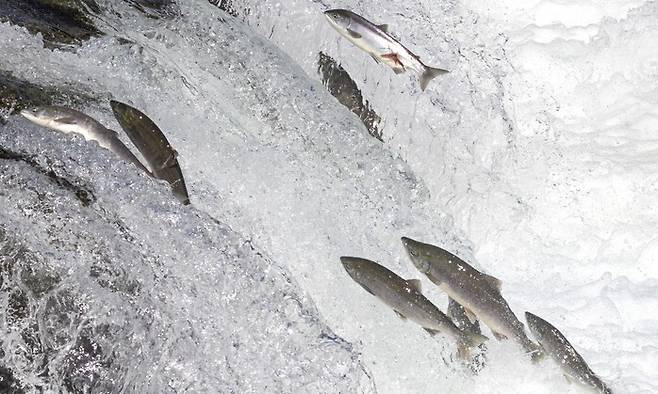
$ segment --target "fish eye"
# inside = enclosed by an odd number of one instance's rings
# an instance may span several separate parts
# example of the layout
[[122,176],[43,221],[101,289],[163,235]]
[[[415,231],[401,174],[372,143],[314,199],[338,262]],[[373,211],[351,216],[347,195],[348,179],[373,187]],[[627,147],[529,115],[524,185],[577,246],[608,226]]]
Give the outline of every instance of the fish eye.
[[418,257],[418,253],[414,250],[409,250],[410,255],[414,257]]

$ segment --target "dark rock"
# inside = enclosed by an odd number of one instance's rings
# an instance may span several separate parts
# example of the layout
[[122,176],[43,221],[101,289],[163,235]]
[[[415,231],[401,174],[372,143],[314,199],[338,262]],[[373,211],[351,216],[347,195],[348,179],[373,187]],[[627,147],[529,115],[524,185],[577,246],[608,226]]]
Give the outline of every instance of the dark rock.
[[250,9],[246,7],[241,8],[241,9],[237,6],[237,2],[234,0],[209,0],[210,3],[216,6],[230,15],[234,17],[240,17],[244,18],[250,14]]
[[25,392],[20,383],[16,379],[13,374],[12,371],[0,365],[0,393],[13,394],[24,394]]
[[0,146],[0,160],[22,161],[28,164],[38,173],[45,176],[58,186],[72,192],[83,206],[88,206],[94,203],[96,199],[93,192],[90,188],[80,185],[75,181],[71,181],[65,177],[57,174],[57,172],[52,168],[45,167],[35,158],[31,156],[8,150]]
[[42,33],[46,47],[59,47],[69,45],[77,45],[91,37],[102,34],[93,24],[89,16],[90,12],[100,12],[98,5],[92,0],[5,0],[0,3],[0,21],[8,22],[24,27],[34,34]]
[[174,0],[124,0],[140,11],[153,18],[172,18],[180,14],[180,10]]
[[[35,106],[51,105],[65,103],[70,106],[82,106],[82,104],[99,103],[100,100],[89,96],[70,87],[65,88],[53,87],[44,87],[21,79],[14,76],[9,72],[0,70],[0,114],[7,116],[20,112],[23,109]],[[0,115],[0,123],[4,123],[4,119]]]

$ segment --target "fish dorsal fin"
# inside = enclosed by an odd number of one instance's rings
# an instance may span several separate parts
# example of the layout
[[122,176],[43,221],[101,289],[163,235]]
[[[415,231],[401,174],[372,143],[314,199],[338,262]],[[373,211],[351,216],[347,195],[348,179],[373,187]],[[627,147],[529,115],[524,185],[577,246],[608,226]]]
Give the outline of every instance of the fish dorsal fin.
[[412,289],[416,290],[417,292],[422,293],[422,285],[420,280],[418,279],[408,279],[407,282],[408,286]]
[[482,273],[482,279],[484,280],[500,293],[502,286],[502,282],[498,279],[490,275]]
[[394,311],[399,318],[406,321],[408,319],[405,316],[396,310],[394,310]]
[[381,29],[383,31],[387,33],[389,32],[389,25],[384,23],[384,24],[377,25],[377,27]]
[[362,38],[362,35],[357,32],[350,29],[347,29],[348,34],[353,38],[360,39],[358,38]]

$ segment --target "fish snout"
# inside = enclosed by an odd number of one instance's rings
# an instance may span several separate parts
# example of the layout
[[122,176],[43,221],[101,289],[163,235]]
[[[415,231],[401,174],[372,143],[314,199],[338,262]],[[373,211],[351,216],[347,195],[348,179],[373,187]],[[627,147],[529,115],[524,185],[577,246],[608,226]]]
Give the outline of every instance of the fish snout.
[[332,9],[324,12],[325,17],[332,23],[336,25],[344,28],[348,27],[350,22],[349,11],[340,9]]
[[40,108],[35,107],[33,108],[27,108],[20,111],[20,115],[28,120],[33,123],[42,126],[46,126],[48,122],[48,119]]
[[421,252],[419,247],[421,244],[414,240],[406,237],[402,237],[401,240],[406,251],[415,267],[422,273],[426,273],[430,271],[430,264],[421,256]]
[[531,332],[536,336],[539,331],[539,320],[538,316],[537,316],[532,313],[526,311],[525,314],[526,321]]
[[27,108],[20,111],[20,115],[30,120],[34,119],[36,118],[37,110],[36,108],[28,109]]
[[349,273],[353,270],[354,258],[345,256],[343,256],[339,258],[341,262],[346,271]]
[[402,237],[401,240],[404,247],[407,252],[412,258],[417,257],[419,257],[419,252],[416,246],[416,241],[406,237]]
[[406,248],[409,243],[410,243],[411,239],[406,237],[401,237],[401,240],[403,244],[405,247]]
[[340,259],[341,264],[343,264],[343,267],[351,277],[355,278],[355,277],[359,276],[359,272],[363,269],[365,260],[358,257],[342,256]]

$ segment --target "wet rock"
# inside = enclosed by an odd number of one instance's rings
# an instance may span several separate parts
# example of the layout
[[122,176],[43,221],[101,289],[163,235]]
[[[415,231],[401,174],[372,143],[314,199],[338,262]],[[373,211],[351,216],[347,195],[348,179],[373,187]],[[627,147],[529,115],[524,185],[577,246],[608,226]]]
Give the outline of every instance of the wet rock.
[[174,0],[124,0],[140,11],[153,18],[172,18],[180,14],[179,9]]
[[89,391],[89,388],[93,387],[95,392],[112,392],[114,387],[111,380],[104,379],[105,371],[112,368],[111,358],[106,355],[102,345],[94,337],[102,334],[104,326],[93,329],[87,328],[77,338],[75,344],[69,351],[65,358],[63,367],[64,371],[64,385],[71,393],[84,393]]
[[245,7],[240,8],[235,0],[209,0],[210,3],[216,6],[230,15],[236,17],[247,17],[250,13],[250,9]]
[[80,185],[80,182],[74,180],[70,180],[66,177],[58,174],[54,168],[46,166],[39,162],[36,158],[29,155],[11,151],[0,146],[0,160],[6,160],[22,162],[29,164],[36,172],[47,177],[54,184],[73,193],[83,206],[88,206],[94,203],[96,199],[93,192],[90,187]]
[[16,77],[9,72],[0,70],[0,123],[6,123],[6,118],[11,115],[19,112],[23,109],[35,106],[51,105],[56,104],[71,106],[82,106],[83,104],[100,103],[101,100],[78,91],[70,87],[65,88],[55,87],[44,87]]
[[14,376],[12,371],[0,365],[0,393],[13,394],[24,394],[25,392],[21,385]]
[[3,0],[0,4],[0,21],[8,22],[24,27],[34,34],[41,33],[46,47],[60,47],[70,45],[77,45],[86,39],[102,34],[93,24],[89,16],[89,12],[100,12],[98,5],[92,0]]

